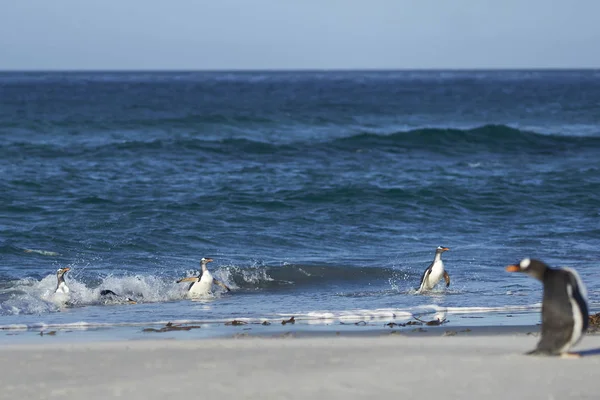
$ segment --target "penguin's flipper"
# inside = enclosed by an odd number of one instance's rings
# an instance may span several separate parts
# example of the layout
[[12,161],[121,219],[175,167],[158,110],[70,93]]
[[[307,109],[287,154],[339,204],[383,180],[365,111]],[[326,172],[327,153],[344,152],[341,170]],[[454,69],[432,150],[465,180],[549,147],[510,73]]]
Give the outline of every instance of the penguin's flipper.
[[227,291],[231,291],[231,289],[226,285],[222,282],[218,280],[213,278],[213,283],[214,283],[222,287]]
[[183,278],[177,281],[177,283],[186,282],[194,282],[198,280],[198,278],[196,277],[185,277],[187,278]]
[[425,290],[425,283],[431,273],[433,264],[431,264],[424,272],[422,276],[419,288],[417,289],[417,293],[420,293]]
[[581,287],[583,284],[575,271],[567,268],[569,275],[571,289],[571,293],[576,303],[580,308],[583,319],[582,332],[587,331],[589,323],[589,319],[588,315],[589,313],[588,306],[585,293],[586,293],[586,289]]
[[444,279],[446,283],[446,287],[449,287],[450,285],[450,279],[449,275],[445,270],[444,273]]

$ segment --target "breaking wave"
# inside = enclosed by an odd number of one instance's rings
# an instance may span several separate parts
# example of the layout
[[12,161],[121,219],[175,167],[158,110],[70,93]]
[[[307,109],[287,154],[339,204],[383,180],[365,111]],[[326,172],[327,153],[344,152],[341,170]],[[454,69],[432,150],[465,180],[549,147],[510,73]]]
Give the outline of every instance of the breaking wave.
[[[410,274],[390,268],[365,268],[323,265],[296,265],[288,264],[280,266],[268,266],[260,265],[245,267],[230,265],[221,266],[212,271],[213,276],[221,281],[235,291],[275,290],[292,286],[327,285],[333,282],[356,283],[364,283],[389,280],[391,276],[397,279],[406,279]],[[175,301],[185,299],[187,285],[175,283],[179,277],[169,277],[154,275],[128,275],[122,276],[110,275],[103,277],[96,276],[83,278],[77,271],[73,271],[65,278],[70,289],[68,305],[74,307],[111,304],[115,301],[109,301],[99,293],[103,290],[111,290],[124,298],[128,297],[139,303],[151,303]],[[9,280],[5,277],[0,286],[0,315],[41,314],[59,311],[65,305],[60,301],[55,301],[53,296],[57,281],[55,274],[49,274],[41,279],[27,278],[16,280]],[[199,271],[189,270],[184,276],[196,276]]]

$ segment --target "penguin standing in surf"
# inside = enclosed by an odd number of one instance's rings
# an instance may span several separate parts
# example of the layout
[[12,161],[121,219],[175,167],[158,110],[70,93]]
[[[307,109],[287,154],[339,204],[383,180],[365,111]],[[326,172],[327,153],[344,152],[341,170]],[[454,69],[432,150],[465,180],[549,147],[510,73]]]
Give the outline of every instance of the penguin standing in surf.
[[70,269],[69,267],[65,267],[57,269],[57,286],[54,292],[56,298],[60,298],[62,300],[67,301],[69,298],[69,294],[70,290],[66,283],[65,279],[65,275]]
[[67,284],[65,280],[65,275],[70,269],[68,266],[63,268],[59,268],[56,273],[57,281],[57,285],[54,291],[47,299],[54,303],[60,307],[71,306],[70,299],[70,289]]
[[435,256],[433,261],[424,272],[421,279],[420,285],[416,293],[421,293],[432,289],[438,284],[442,277],[443,277],[446,283],[446,287],[449,287],[450,283],[450,278],[448,274],[444,268],[444,264],[441,257],[444,252],[450,250],[450,249],[446,247],[438,246],[436,249]]
[[213,259],[204,257],[200,260],[201,266],[200,274],[196,277],[189,277],[178,280],[177,283],[186,282],[192,282],[188,288],[188,297],[199,297],[211,294],[213,283],[223,287],[226,291],[230,291],[230,288],[223,283],[213,277],[211,273],[208,271],[207,264],[213,261]]
[[506,272],[522,272],[542,282],[543,286],[542,317],[541,338],[535,349],[527,353],[534,355],[548,355],[579,356],[576,354],[568,353],[569,349],[579,342],[588,325],[588,310],[586,289],[579,276],[575,270],[570,268],[552,268],[538,260],[525,258],[518,264],[506,266]]
[[57,286],[54,292],[55,293],[67,294],[71,291],[67,285],[65,280],[65,276],[66,272],[70,271],[70,267],[66,267],[64,268],[59,268],[57,271]]

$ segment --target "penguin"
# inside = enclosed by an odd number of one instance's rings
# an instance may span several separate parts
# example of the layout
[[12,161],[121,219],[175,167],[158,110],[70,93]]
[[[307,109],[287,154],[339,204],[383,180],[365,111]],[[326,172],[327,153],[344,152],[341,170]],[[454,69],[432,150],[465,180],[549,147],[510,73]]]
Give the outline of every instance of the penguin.
[[201,267],[200,276],[183,278],[177,281],[177,283],[186,282],[192,282],[188,288],[188,297],[199,297],[209,295],[211,292],[213,283],[223,287],[226,291],[230,291],[230,288],[223,283],[213,277],[209,271],[206,264],[213,261],[213,259],[204,257],[200,261]]
[[70,298],[70,290],[65,280],[65,275],[70,269],[68,266],[63,268],[59,268],[56,273],[57,279],[57,284],[56,288],[52,294],[49,299],[59,307],[69,306],[73,305],[69,302]]
[[63,268],[59,268],[57,271],[57,286],[54,292],[55,293],[64,294],[68,294],[70,290],[66,283],[65,279],[64,279],[66,272],[70,271],[70,267],[65,267]]
[[543,286],[542,316],[541,337],[536,348],[525,354],[536,355],[546,355],[553,356],[557,355],[578,357],[577,353],[569,353],[569,349],[580,341],[583,334],[588,328],[588,310],[586,289],[577,272],[570,268],[552,268],[541,261],[535,259],[525,258],[518,264],[506,266],[506,272],[522,272],[542,282]]
[[417,291],[419,293],[433,289],[443,277],[446,283],[446,287],[449,287],[450,283],[450,278],[447,272],[445,271],[443,262],[441,257],[443,252],[450,250],[448,247],[438,246],[435,252],[435,256],[433,261],[427,268],[424,272],[421,279],[420,285]]
[[123,296],[117,294],[113,291],[111,290],[105,289],[100,291],[100,296],[104,301],[106,303],[120,303],[137,304],[137,302],[129,297]]

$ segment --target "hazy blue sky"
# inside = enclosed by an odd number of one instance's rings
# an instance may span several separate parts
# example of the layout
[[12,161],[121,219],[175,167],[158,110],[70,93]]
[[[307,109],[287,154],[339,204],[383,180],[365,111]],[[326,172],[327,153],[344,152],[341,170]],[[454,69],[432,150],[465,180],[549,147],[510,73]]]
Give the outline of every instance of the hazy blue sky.
[[205,69],[374,68],[469,68],[600,67],[600,1],[594,0],[320,0],[163,0],[0,0],[0,69]]

